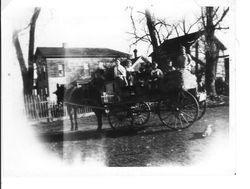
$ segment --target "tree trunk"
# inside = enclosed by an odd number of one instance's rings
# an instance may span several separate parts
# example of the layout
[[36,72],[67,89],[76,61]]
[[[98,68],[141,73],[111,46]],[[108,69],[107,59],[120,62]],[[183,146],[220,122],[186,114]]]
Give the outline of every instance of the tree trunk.
[[24,94],[30,94],[30,92],[31,94],[30,85],[32,86],[31,82],[33,82],[29,80],[29,72],[26,67],[25,62],[22,51],[19,40],[17,32],[14,32],[13,35],[13,42],[16,52],[17,57],[19,64],[21,72],[23,84],[23,90]]
[[34,75],[34,65],[33,67],[34,59],[34,49],[35,37],[35,33],[36,21],[39,15],[41,8],[35,8],[35,9],[30,22],[29,42],[28,59],[28,69],[27,67],[24,59],[23,54],[19,40],[18,36],[18,32],[16,31],[13,32],[13,44],[15,48],[21,72],[23,83],[23,90],[24,94],[32,94],[33,85]]
[[207,34],[206,38],[207,46],[206,55],[205,53],[206,59],[206,64],[205,69],[206,67],[205,76],[205,82],[206,88],[208,95],[212,96],[216,96],[217,95],[215,85],[216,76],[217,64],[218,60],[219,50],[217,46],[214,41],[214,34],[212,30],[211,32]]
[[[198,59],[199,59],[199,51],[198,53],[199,46],[198,41],[195,45],[195,58]],[[198,79],[199,70],[198,63],[196,63],[195,66],[195,74]]]
[[218,59],[213,56],[208,53],[210,52],[207,52],[206,55],[206,64],[205,79],[206,89],[209,96],[215,96],[217,95],[215,86],[216,74],[217,60]]
[[[34,52],[35,38],[35,34],[36,22],[38,17],[40,13],[40,11],[41,9],[36,7],[32,16],[30,23],[29,41],[29,45],[28,60],[28,65],[29,77],[33,79],[32,80],[34,79],[34,65],[33,67],[34,59]],[[33,86],[33,80],[32,82],[32,88]]]
[[225,72],[225,82],[229,84],[229,58],[225,58],[224,60]]
[[205,53],[206,58],[206,62],[205,81],[206,89],[209,96],[215,96],[217,95],[215,86],[216,72],[219,50],[214,40],[215,39],[214,36],[215,28],[213,22],[214,11],[213,7],[207,7],[206,10],[206,19],[207,21],[205,29],[206,30],[205,34],[206,42],[206,55]]
[[156,35],[157,35],[156,33],[156,29],[154,23],[154,22],[151,15],[149,10],[147,8],[145,11],[146,21],[147,19],[147,26],[149,31],[150,39],[151,37],[151,42],[153,49],[153,55],[152,57],[153,61],[157,61],[159,57],[158,47],[158,43]]
[[15,47],[16,52],[18,61],[19,63],[20,68],[22,76],[24,75],[22,74],[28,71],[26,67],[25,62],[22,51],[20,43],[18,36],[18,33],[15,31],[14,30],[12,38],[14,47]]

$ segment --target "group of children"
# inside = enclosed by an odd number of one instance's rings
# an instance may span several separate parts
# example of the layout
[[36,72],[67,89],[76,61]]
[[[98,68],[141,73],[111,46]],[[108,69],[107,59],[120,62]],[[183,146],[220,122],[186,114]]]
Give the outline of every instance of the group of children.
[[[116,61],[116,65],[114,69],[115,87],[116,90],[119,95],[121,92],[121,88],[132,86],[136,84],[138,84],[142,86],[145,86],[151,89],[155,89],[160,81],[164,79],[164,74],[162,70],[158,68],[158,64],[155,62],[151,63],[141,64],[139,71],[137,71],[133,70],[132,62],[129,60],[127,60],[122,64],[121,60],[117,59]],[[191,73],[191,70],[195,67],[195,63],[192,59],[190,55],[186,53],[186,50],[184,46],[181,46],[180,49],[179,54],[173,67],[174,70],[180,71],[184,79],[186,78],[186,81],[184,83],[188,88],[191,87],[195,87],[197,81],[195,75]]]
[[164,76],[162,70],[158,68],[158,64],[157,63],[147,64],[142,64],[140,68],[140,69],[135,71],[133,68],[132,63],[129,59],[121,63],[120,59],[116,60],[116,65],[114,68],[114,73],[115,83],[114,81],[116,93],[118,96],[122,95],[122,89],[131,89],[136,85],[138,85],[142,87],[146,86],[147,87],[156,86],[158,81],[159,80],[163,79]]

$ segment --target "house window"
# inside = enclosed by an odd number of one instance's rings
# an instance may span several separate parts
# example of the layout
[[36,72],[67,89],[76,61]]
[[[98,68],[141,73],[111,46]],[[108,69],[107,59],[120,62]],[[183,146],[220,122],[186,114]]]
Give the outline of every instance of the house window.
[[37,89],[33,89],[32,92],[33,95],[37,95]]
[[42,80],[46,80],[46,66],[44,64],[42,67]]
[[90,75],[90,71],[89,66],[90,68],[89,64],[84,64],[84,74],[83,72],[84,76],[85,77],[91,76]]
[[63,64],[59,64],[58,67],[58,75],[59,77],[63,77],[64,75],[64,65]]

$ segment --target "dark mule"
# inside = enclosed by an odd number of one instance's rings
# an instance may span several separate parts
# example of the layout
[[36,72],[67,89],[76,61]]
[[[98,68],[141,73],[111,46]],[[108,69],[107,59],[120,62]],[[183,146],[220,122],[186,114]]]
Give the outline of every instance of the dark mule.
[[57,97],[57,104],[58,106],[63,105],[64,96],[65,90],[65,89],[64,85],[61,85],[57,84],[57,90],[54,92],[53,92]]
[[71,86],[67,89],[65,89],[64,98],[65,105],[67,106],[67,111],[69,115],[71,123],[71,130],[78,130],[77,117],[77,109],[82,107],[85,106],[90,106],[95,114],[97,118],[98,123],[98,127],[97,129],[99,132],[102,128],[102,115],[104,112],[101,96],[104,86],[104,79],[102,71],[98,71],[94,74],[94,78],[87,84],[83,86],[79,87],[78,88],[76,82],[71,83]]

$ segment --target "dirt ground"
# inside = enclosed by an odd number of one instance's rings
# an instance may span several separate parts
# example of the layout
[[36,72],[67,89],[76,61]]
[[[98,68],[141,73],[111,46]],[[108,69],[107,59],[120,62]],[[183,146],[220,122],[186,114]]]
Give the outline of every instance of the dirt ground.
[[[68,163],[72,163],[77,159],[83,162],[89,161],[90,159],[105,166],[120,167],[163,166],[173,165],[182,166],[188,166],[202,163],[206,158],[210,157],[214,158],[218,150],[227,148],[229,135],[229,106],[222,106],[218,107],[208,108],[206,113],[202,119],[196,122],[190,127],[182,131],[173,131],[163,126],[157,115],[151,113],[150,121],[142,128],[132,130],[113,131],[110,127],[106,118],[103,119],[104,123],[102,132],[96,132],[97,124],[94,116],[83,117],[79,118],[79,131],[70,131],[70,123],[68,119],[60,120],[50,123],[41,123],[33,125],[37,132],[37,137],[41,138],[44,145],[49,149],[54,152],[54,155]],[[212,125],[212,135],[207,137],[202,137],[202,133],[208,125]]]

